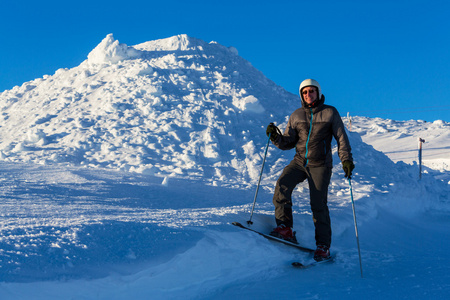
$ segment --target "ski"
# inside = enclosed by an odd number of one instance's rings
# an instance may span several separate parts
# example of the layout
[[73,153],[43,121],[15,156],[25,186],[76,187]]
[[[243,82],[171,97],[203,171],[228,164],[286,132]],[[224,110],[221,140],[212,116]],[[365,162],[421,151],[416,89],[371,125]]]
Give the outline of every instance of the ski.
[[238,222],[234,222],[231,224],[240,228],[248,230],[258,234],[270,240],[280,242],[286,245],[294,247],[302,251],[310,253],[313,253],[315,250],[305,247],[302,246],[298,244],[272,236],[268,234],[263,233],[245,226]]
[[[315,250],[305,247],[302,246],[298,244],[281,239],[261,232],[250,228],[245,226],[238,222],[232,222],[231,224],[240,228],[245,229],[258,234],[270,240],[282,243],[289,246],[294,247],[300,250],[311,254],[315,252]],[[292,266],[296,268],[302,269],[306,269],[317,265],[332,262],[335,258],[335,254],[331,254],[331,256],[327,259],[319,261],[314,261],[306,263],[302,263],[297,261],[292,263]]]
[[315,261],[308,263],[304,264],[300,262],[293,262],[292,265],[293,266],[296,268],[302,269],[306,269],[320,264],[329,263],[335,260],[335,255],[333,254],[327,259],[326,259],[319,261]]

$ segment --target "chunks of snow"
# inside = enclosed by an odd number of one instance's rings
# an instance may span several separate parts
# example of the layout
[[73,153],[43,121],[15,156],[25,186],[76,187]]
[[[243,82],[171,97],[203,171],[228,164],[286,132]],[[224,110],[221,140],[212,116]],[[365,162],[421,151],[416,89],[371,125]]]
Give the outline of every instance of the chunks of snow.
[[28,138],[27,142],[35,144],[41,146],[45,145],[48,143],[46,134],[44,133],[42,129],[35,129],[28,132]]
[[88,64],[92,65],[97,64],[114,64],[126,59],[130,59],[138,57],[140,55],[140,51],[128,46],[124,44],[119,43],[119,41],[114,39],[113,34],[108,34],[97,47],[96,47],[89,53],[88,58]]
[[259,102],[259,101],[255,96],[251,95],[246,97],[240,98],[237,97],[233,98],[233,105],[243,111],[248,111],[256,113],[262,113],[265,111],[263,107]]

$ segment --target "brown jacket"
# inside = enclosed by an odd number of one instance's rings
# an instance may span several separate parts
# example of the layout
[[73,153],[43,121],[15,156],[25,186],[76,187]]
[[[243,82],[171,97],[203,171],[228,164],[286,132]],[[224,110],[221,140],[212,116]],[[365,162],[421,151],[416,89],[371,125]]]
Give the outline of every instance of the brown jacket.
[[336,139],[338,147],[338,154],[341,161],[352,160],[351,147],[341,118],[335,107],[324,104],[324,95],[313,108],[308,108],[302,100],[303,106],[295,111],[290,117],[286,128],[284,134],[279,136],[274,142],[275,146],[282,150],[287,150],[296,147],[296,153],[295,158],[299,160],[303,166],[315,167],[324,166],[332,167],[332,155],[331,146],[332,136]]

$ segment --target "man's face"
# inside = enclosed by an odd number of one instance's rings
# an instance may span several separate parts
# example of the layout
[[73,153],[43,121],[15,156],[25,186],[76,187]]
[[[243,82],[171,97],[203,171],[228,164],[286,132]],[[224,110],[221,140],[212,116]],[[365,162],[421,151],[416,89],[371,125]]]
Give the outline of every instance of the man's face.
[[318,96],[316,87],[310,86],[302,89],[302,93],[304,101],[308,104],[312,104],[313,102],[317,100]]

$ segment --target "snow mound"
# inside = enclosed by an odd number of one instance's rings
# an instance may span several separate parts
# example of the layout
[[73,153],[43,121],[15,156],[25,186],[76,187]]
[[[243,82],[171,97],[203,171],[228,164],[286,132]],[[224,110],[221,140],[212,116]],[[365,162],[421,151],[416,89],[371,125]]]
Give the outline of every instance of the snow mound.
[[[0,135],[1,159],[11,162],[30,162],[40,164],[64,163],[173,177],[196,178],[207,175],[212,184],[240,184],[254,178],[262,158],[261,153],[266,139],[264,126],[273,121],[282,120],[301,104],[298,97],[289,93],[269,80],[249,63],[238,55],[236,49],[182,35],[144,43],[131,47],[116,40],[111,33],[89,53],[88,59],[79,66],[71,69],[58,69],[53,76],[45,76],[0,94],[1,121],[3,125]],[[265,108],[272,106],[273,99],[277,99],[280,109],[271,113]],[[255,151],[246,153],[244,147],[250,140],[254,140]]]

